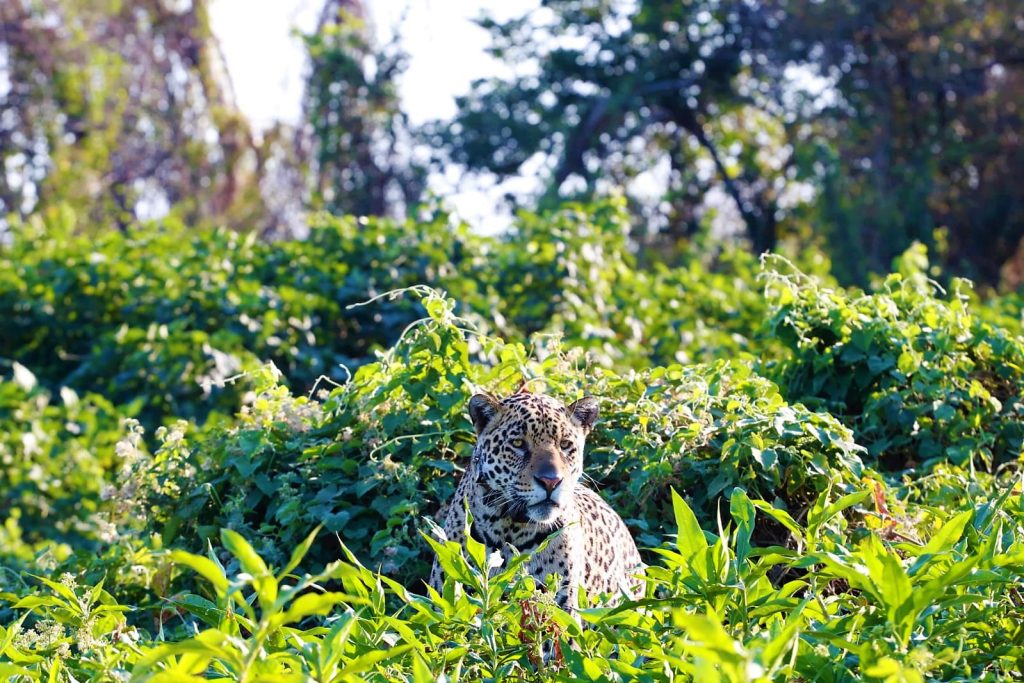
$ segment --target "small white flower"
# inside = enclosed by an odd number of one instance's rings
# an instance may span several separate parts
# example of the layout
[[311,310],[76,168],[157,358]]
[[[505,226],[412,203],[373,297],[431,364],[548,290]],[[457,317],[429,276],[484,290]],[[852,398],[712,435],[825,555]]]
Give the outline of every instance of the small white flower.
[[97,526],[97,535],[101,541],[108,543],[112,543],[118,539],[118,531],[115,525],[105,520],[99,520]]
[[30,457],[34,455],[43,452],[39,446],[39,441],[35,434],[30,432],[24,432],[21,438],[23,448],[25,455]]
[[503,557],[499,551],[493,551],[488,557],[488,569],[496,569],[502,566],[504,561]]
[[131,628],[119,633],[118,638],[122,643],[133,644],[139,642],[141,637],[138,631],[134,628]]

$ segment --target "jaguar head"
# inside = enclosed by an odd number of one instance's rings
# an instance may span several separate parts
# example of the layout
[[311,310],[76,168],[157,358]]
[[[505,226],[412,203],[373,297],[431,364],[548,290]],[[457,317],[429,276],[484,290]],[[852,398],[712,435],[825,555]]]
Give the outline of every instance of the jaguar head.
[[477,471],[477,483],[483,487],[489,503],[499,508],[503,514],[517,521],[550,524],[555,522],[571,499],[582,475],[584,443],[598,416],[598,403],[593,397],[585,397],[567,406],[548,396],[530,393],[518,393],[501,400],[487,394],[477,394],[469,401],[469,413],[477,434],[477,443],[474,455]]

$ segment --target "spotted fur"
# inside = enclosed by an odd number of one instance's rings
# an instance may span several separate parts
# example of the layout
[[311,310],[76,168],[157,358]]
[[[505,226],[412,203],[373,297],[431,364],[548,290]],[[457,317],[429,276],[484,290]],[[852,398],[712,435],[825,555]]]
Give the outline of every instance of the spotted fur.
[[[591,597],[602,594],[638,596],[639,584],[635,576],[642,565],[637,547],[621,518],[599,495],[582,484],[584,442],[598,416],[597,400],[587,397],[567,406],[547,396],[522,392],[502,400],[481,393],[471,398],[468,409],[477,433],[477,442],[471,461],[445,514],[444,529],[449,540],[464,542],[466,500],[474,521],[470,532],[491,551],[498,550],[507,561],[514,553],[534,552],[555,531],[562,530],[543,551],[534,553],[527,570],[543,585],[550,573],[560,577],[556,600],[563,609],[574,609],[578,602],[578,590],[581,585]],[[438,590],[444,577],[440,565],[435,561],[429,583]]]

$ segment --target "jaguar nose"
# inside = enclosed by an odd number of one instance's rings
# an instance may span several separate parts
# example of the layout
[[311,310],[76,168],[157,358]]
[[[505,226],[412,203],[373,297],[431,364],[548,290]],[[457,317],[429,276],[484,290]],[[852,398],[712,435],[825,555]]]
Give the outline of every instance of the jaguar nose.
[[560,485],[562,479],[557,477],[534,476],[535,481],[542,485],[549,495]]

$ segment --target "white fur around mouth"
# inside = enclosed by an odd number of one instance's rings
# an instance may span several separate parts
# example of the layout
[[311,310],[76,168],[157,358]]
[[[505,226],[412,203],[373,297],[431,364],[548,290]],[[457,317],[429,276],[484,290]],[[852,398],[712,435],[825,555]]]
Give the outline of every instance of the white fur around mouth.
[[537,503],[532,504],[527,507],[527,515],[531,520],[541,523],[547,523],[552,521],[557,515],[561,507],[558,503],[550,499],[546,499]]

